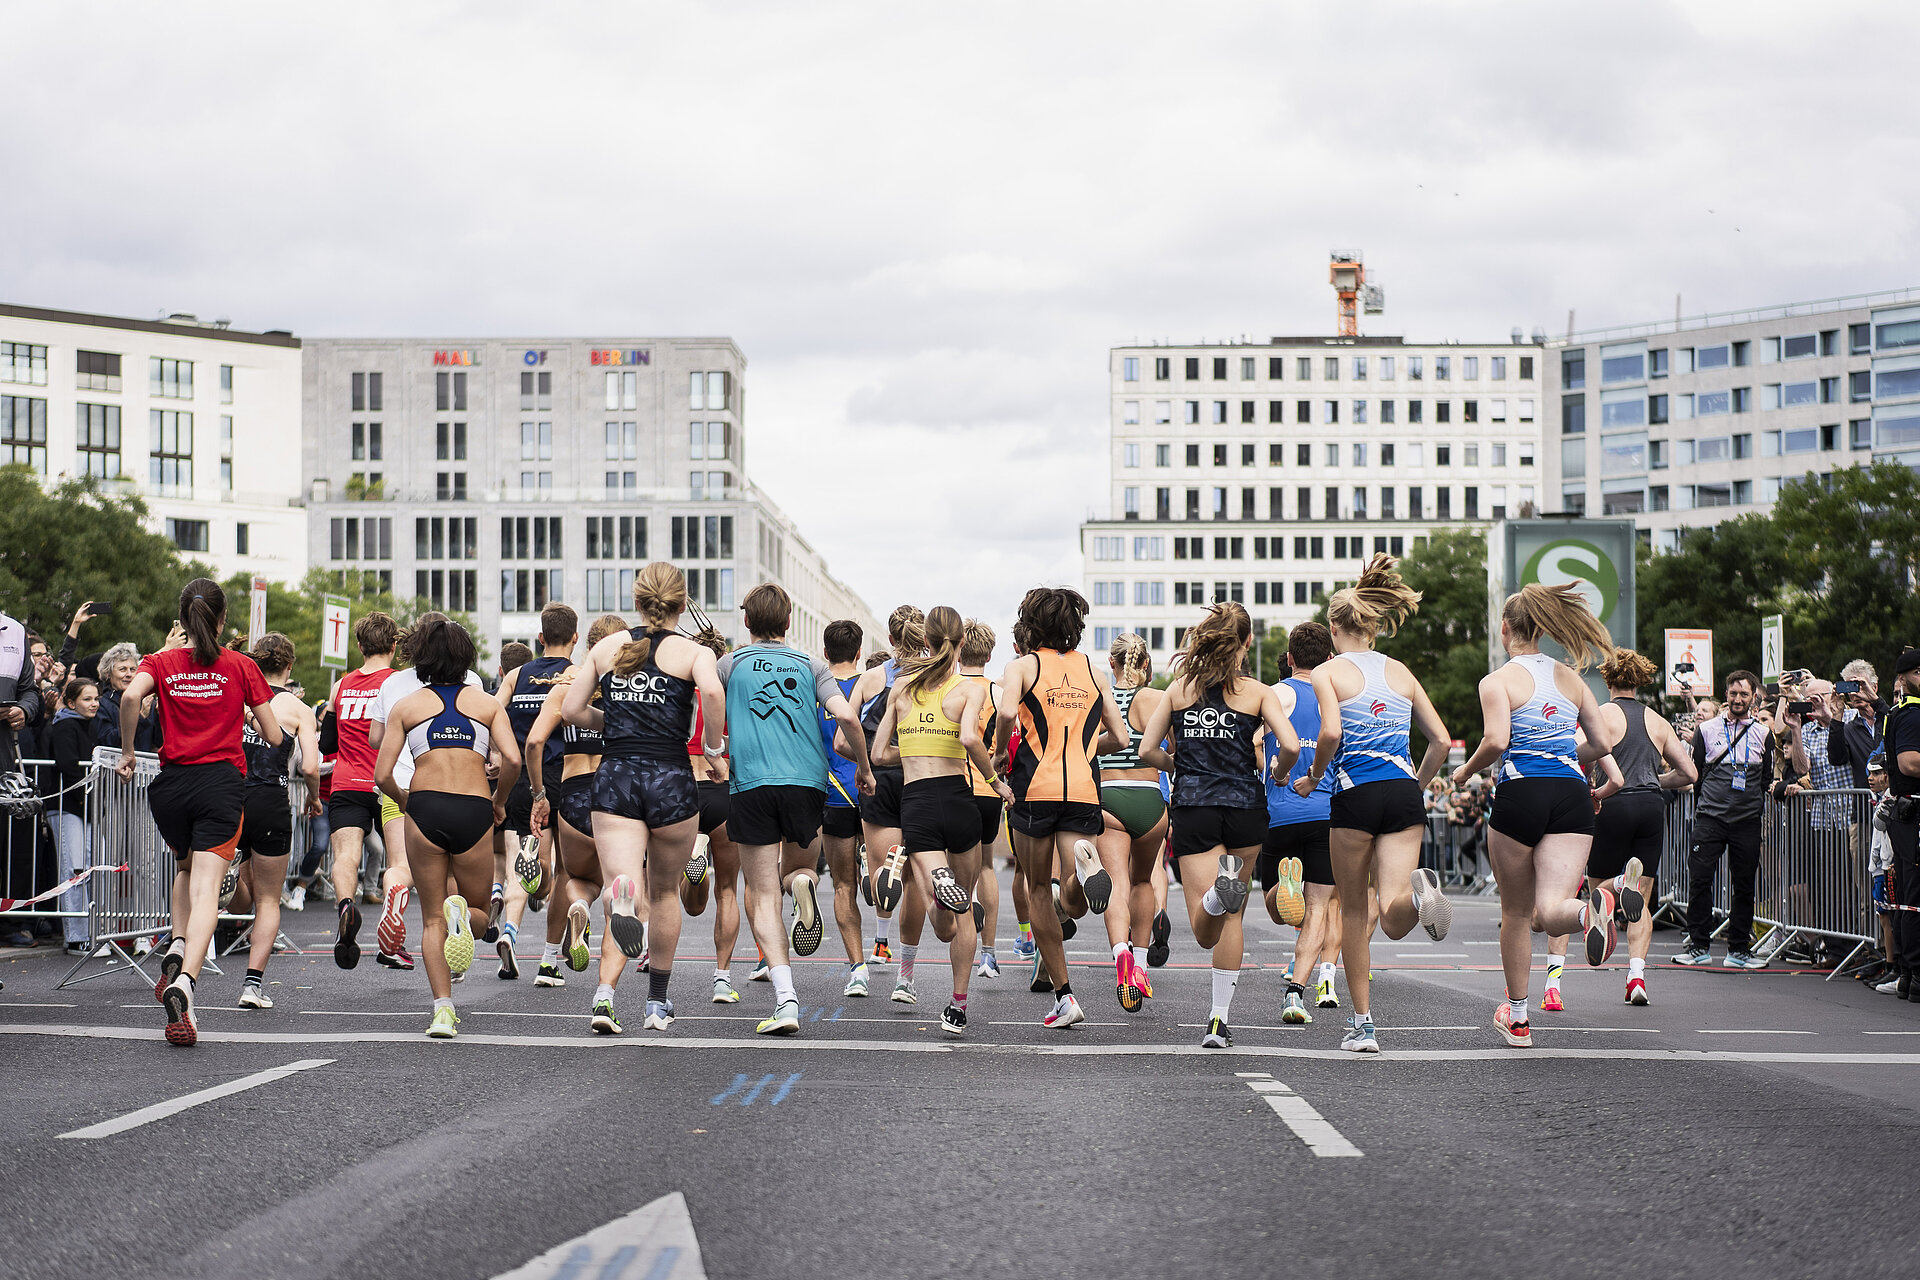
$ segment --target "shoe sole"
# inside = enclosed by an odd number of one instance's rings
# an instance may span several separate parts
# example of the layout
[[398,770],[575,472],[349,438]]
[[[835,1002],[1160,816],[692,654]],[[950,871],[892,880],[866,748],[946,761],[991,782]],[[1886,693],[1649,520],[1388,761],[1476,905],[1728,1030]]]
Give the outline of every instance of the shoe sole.
[[869,867],[863,851],[857,859],[860,895],[864,903],[869,907],[875,906],[872,877],[869,873]]
[[597,1034],[608,1035],[617,1035],[623,1033],[623,1028],[611,1018],[605,1015],[596,1014],[592,1018],[590,1024],[591,1030]]
[[590,929],[590,915],[584,904],[575,903],[568,913],[563,950],[569,968],[576,972],[585,971],[591,959],[588,947],[588,940]]
[[1034,993],[1050,993],[1053,988],[1043,960],[1037,950],[1031,961],[1032,969],[1030,976],[1030,991]]
[[1164,967],[1170,957],[1170,947],[1164,944],[1157,943],[1149,946],[1147,950],[1147,965],[1153,968]]
[[1628,991],[1624,997],[1624,1003],[1636,1006],[1646,1006],[1651,1003],[1643,986],[1638,992]]
[[155,985],[155,1002],[165,1004],[165,991],[179,975],[184,965],[184,954],[169,950],[163,957],[161,964],[162,977]]
[[537,987],[548,988],[562,987],[566,985],[565,979],[556,975],[537,975],[533,981],[533,985]]
[[1286,1025],[1309,1025],[1312,1020],[1311,1015],[1302,1008],[1297,1010],[1291,1009],[1282,1010],[1281,1022]]
[[788,936],[793,954],[804,957],[813,955],[821,944],[824,932],[824,922],[818,907],[815,882],[808,875],[796,878],[793,894],[795,917]]
[[1219,1049],[1232,1048],[1232,1040],[1212,1035],[1203,1036],[1201,1047],[1206,1048]]
[[1415,870],[1414,877],[1422,882],[1421,903],[1419,910],[1419,923],[1434,941],[1444,940],[1450,930],[1453,914],[1452,905],[1443,894],[1438,876],[1429,869],[1422,868]]
[[799,1027],[798,1019],[782,1019],[777,1017],[768,1020],[756,1026],[756,1033],[767,1035],[780,1035],[784,1036],[797,1034]]
[[514,870],[524,892],[531,898],[541,889],[543,868],[538,856],[539,847],[537,837],[532,837],[523,842],[514,860]]
[[1302,889],[1303,864],[1299,859],[1287,858],[1280,861],[1275,892],[1276,904],[1282,923],[1292,927],[1299,927],[1304,923],[1306,906]]
[[966,1027],[962,1025],[955,1025],[948,1022],[944,1017],[941,1021],[942,1030],[946,1033],[958,1037],[964,1037],[966,1033]]
[[674,1020],[671,1016],[662,1016],[660,1017],[649,1017],[642,1021],[642,1030],[666,1030]]
[[982,934],[985,930],[985,911],[984,904],[976,900],[972,904],[972,912],[977,934]]
[[1139,988],[1130,982],[1117,982],[1116,987],[1116,996],[1119,1004],[1125,1012],[1136,1013],[1144,1006],[1145,998]]
[[1066,1029],[1085,1021],[1085,1012],[1076,1006],[1071,1016],[1057,1021],[1049,1022],[1043,1019],[1043,1025],[1048,1029]]
[[1617,927],[1614,922],[1612,896],[1608,890],[1596,886],[1589,895],[1589,920],[1585,933],[1585,949],[1587,961],[1591,967],[1600,967],[1610,958],[1617,942]]
[[1645,911],[1645,899],[1637,884],[1644,874],[1643,864],[1639,858],[1631,857],[1623,870],[1623,886],[1618,897],[1618,908],[1627,923],[1637,922]]
[[1555,1012],[1562,1011],[1564,1007],[1562,1001],[1556,998],[1550,1002],[1543,997],[1541,1008],[1544,1011],[1551,1011]]
[[886,859],[875,879],[874,893],[876,910],[889,915],[897,910],[904,893],[904,884],[901,877],[905,861],[904,857],[894,855]]
[[856,988],[850,984],[847,988],[843,989],[843,998],[869,998],[869,990],[865,987]]
[[936,874],[931,877],[936,903],[957,916],[970,910],[971,898],[967,890],[960,886],[949,870],[943,868],[944,874]]
[[1525,1036],[1517,1036],[1506,1026],[1495,1024],[1509,1047],[1528,1048],[1532,1047],[1532,1042],[1529,1034]]
[[716,993],[711,999],[710,1003],[721,1005],[738,1004],[739,998],[737,991],[730,989],[724,993]]
[[519,976],[518,958],[513,955],[512,944],[503,937],[497,944],[497,950],[501,960],[501,967],[497,976],[502,980],[517,980]]
[[340,925],[340,935],[333,947],[336,964],[341,969],[350,970],[356,968],[361,956],[361,950],[357,942],[357,934],[362,922],[361,914],[356,904],[349,902]]
[[250,998],[244,991],[236,1002],[239,1007],[257,1009],[270,1009],[274,1007],[271,1000],[263,996]]
[[1244,866],[1244,860],[1235,856],[1222,854],[1220,858],[1219,871],[1213,889],[1225,907],[1227,915],[1237,915],[1243,910],[1248,892],[1248,885],[1239,878]]
[[451,895],[443,905],[443,913],[448,923],[448,936],[444,945],[444,955],[452,974],[465,974],[470,967],[474,956],[474,939],[471,931],[467,902],[460,895]]
[[906,989],[896,987],[890,995],[890,1001],[907,1005],[917,1004],[917,993]]
[[169,1018],[165,1033],[168,1042],[178,1047],[193,1047],[197,1042],[197,1030],[190,1017],[191,1003],[189,995],[179,987],[170,985],[165,993],[163,1001]]
[[630,878],[623,876],[618,878],[610,903],[607,927],[609,933],[616,945],[627,958],[637,960],[645,949],[644,942],[645,928],[635,912],[636,888]]
[[1355,1053],[1371,1053],[1376,1054],[1380,1052],[1377,1041],[1367,1042],[1348,1042],[1344,1041],[1340,1044],[1340,1048],[1345,1051]]
[[[410,892],[402,890],[402,896],[389,896],[383,900],[383,909],[376,926],[376,944],[378,949],[392,955],[405,949],[406,931],[405,911],[411,897]],[[392,906],[397,900],[400,904],[396,910]]]
[[1089,912],[1096,915],[1104,914],[1108,908],[1112,893],[1112,879],[1100,864],[1097,851],[1090,841],[1076,841],[1075,850],[1076,867],[1080,874],[1082,888],[1087,900]]
[[376,956],[377,963],[385,967],[399,971],[411,971],[416,967],[410,959],[404,959],[399,956],[377,951]]
[[458,1034],[457,1029],[452,1027],[443,1028],[431,1025],[425,1035],[429,1038],[448,1040],[457,1038]]

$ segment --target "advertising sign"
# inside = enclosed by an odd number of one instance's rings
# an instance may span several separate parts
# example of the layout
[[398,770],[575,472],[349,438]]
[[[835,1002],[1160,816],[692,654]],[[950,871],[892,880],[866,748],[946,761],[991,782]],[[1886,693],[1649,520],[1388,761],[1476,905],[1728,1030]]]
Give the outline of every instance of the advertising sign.
[[327,594],[324,598],[321,643],[321,663],[323,667],[343,670],[348,666],[347,657],[350,609],[348,600],[341,596]]
[[1689,691],[1698,696],[1708,696],[1714,688],[1713,635],[1712,630],[1670,629],[1664,631],[1665,642],[1664,651],[1665,694],[1677,696]]
[[249,648],[256,647],[266,632],[267,583],[264,577],[256,576],[252,578],[249,605]]

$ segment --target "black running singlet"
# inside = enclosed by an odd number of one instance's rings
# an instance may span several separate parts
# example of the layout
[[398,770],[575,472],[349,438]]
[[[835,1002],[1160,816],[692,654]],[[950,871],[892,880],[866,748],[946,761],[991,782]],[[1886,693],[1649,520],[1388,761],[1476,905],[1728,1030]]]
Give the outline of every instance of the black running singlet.
[[678,762],[691,768],[687,749],[692,724],[696,689],[692,680],[665,674],[657,665],[658,646],[675,632],[667,630],[644,631],[637,627],[630,630],[632,640],[648,639],[652,642],[646,661],[632,675],[604,674],[599,683],[604,720],[605,756]]
[[[249,720],[243,724],[242,747],[246,762],[246,786],[286,788],[291,753],[295,744],[295,734],[283,730],[281,744],[277,747],[270,746]],[[282,687],[270,685],[270,692],[275,697],[287,691]]]
[[1259,714],[1235,710],[1226,703],[1221,685],[1207,689],[1200,701],[1174,713],[1172,719],[1175,771],[1171,802],[1176,806],[1213,806],[1265,809],[1265,790],[1254,747],[1264,725]]

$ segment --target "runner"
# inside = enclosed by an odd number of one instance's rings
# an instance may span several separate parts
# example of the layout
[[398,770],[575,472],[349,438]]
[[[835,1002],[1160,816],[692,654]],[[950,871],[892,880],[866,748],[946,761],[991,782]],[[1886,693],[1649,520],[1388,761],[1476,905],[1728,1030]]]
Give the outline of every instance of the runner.
[[[1379,925],[1395,941],[1420,924],[1435,941],[1446,937],[1453,912],[1433,871],[1417,867],[1425,822],[1423,789],[1444,762],[1451,742],[1422,685],[1403,664],[1374,650],[1376,637],[1393,635],[1402,621],[1417,610],[1422,595],[1403,584],[1392,558],[1383,554],[1372,558],[1355,585],[1335,593],[1327,606],[1334,656],[1315,668],[1311,681],[1321,721],[1311,767],[1292,784],[1297,797],[1310,798],[1330,773],[1335,783],[1329,806],[1329,843],[1339,902],[1341,955],[1354,1008],[1340,1047],[1351,1052],[1379,1052],[1370,1005],[1370,943],[1377,895]],[[1411,762],[1410,729],[1417,725],[1428,746],[1417,770]]]
[[[1175,679],[1145,724],[1138,755],[1145,765],[1173,772],[1170,820],[1173,848],[1196,942],[1212,951],[1212,1001],[1202,1047],[1231,1047],[1230,1011],[1243,959],[1243,911],[1251,868],[1267,829],[1266,797],[1255,749],[1263,723],[1278,741],[1271,767],[1291,768],[1301,746],[1274,690],[1241,674],[1254,638],[1250,618],[1240,604],[1219,601],[1186,636]],[[1212,873],[1214,886],[1202,894],[1195,891]],[[1172,756],[1161,745],[1172,731]]]
[[[793,607],[787,591],[770,582],[750,589],[741,604],[751,642],[719,659],[716,672],[727,694],[731,822],[746,883],[748,920],[774,989],[775,1012],[756,1026],[757,1033],[791,1035],[799,1031],[798,1003],[787,951],[805,957],[817,950],[825,930],[817,902],[817,868],[821,852],[820,829],[830,773],[827,755],[816,726],[822,713],[833,716],[856,767],[856,788],[863,796],[874,791],[864,734],[829,665],[785,644]],[[790,932],[782,930],[782,890],[792,891],[795,917]]]
[[[692,731],[686,746],[700,798],[699,832],[679,890],[684,915],[702,916],[710,900],[714,902],[715,971],[713,975],[711,1003],[736,1004],[740,996],[731,981],[731,960],[739,937],[741,914],[738,895],[741,869],[738,843],[732,838],[730,823],[730,764],[725,756],[707,758],[704,749],[705,719],[701,700],[696,695]],[[691,638],[711,651],[716,660],[728,651],[725,639],[695,610],[699,631]],[[750,980],[766,980],[764,957],[750,973]]]
[[[1013,659],[1004,670],[997,697],[996,741],[1006,743],[1017,726],[1018,750],[996,752],[995,769],[1010,766],[1012,844],[1026,877],[1036,949],[1035,970],[1029,985],[1037,990],[1042,966],[1054,996],[1054,1006],[1042,1021],[1046,1027],[1066,1029],[1086,1019],[1070,986],[1060,909],[1106,912],[1112,890],[1111,876],[1103,870],[1093,840],[1105,829],[1095,752],[1122,749],[1131,735],[1106,678],[1078,648],[1088,607],[1083,596],[1067,588],[1042,588],[1031,589],[1021,603],[1016,631],[1032,651]],[[1035,889],[1051,884],[1057,865],[1062,879],[1054,914],[1032,901]]]
[[[495,894],[505,880],[504,910],[499,919],[496,944],[500,960],[499,977],[508,981],[519,977],[514,947],[529,898],[542,898],[553,877],[553,839],[550,827],[532,822],[534,788],[539,785],[530,762],[507,802],[507,822],[495,835]],[[578,640],[578,619],[574,610],[561,602],[550,603],[541,611],[541,653],[506,673],[497,696],[506,707],[524,761],[528,733],[565,673],[573,667],[571,655]],[[547,775],[559,778],[563,743],[548,740],[542,764]],[[506,846],[509,833],[519,838],[514,843],[513,879],[506,879]]]
[[[636,574],[633,603],[647,626],[609,635],[593,647],[563,699],[562,711],[569,724],[603,732],[605,752],[591,792],[593,834],[608,883],[606,914],[614,947],[601,946],[600,981],[593,1003],[593,1029],[617,1035],[622,1029],[613,1012],[613,994],[627,958],[638,959],[648,940],[634,905],[645,874],[653,943],[644,1029],[665,1030],[674,1019],[668,988],[682,924],[677,888],[684,879],[698,827],[699,795],[684,745],[697,694],[706,710],[704,752],[711,759],[724,754],[725,692],[718,680],[713,652],[674,631],[688,604],[683,572],[666,562],[651,562]],[[589,701],[597,688],[602,698],[598,708]]]
[[955,609],[939,605],[928,614],[923,634],[928,653],[900,664],[903,678],[892,685],[876,736],[874,757],[881,765],[899,765],[904,773],[900,807],[902,841],[921,892],[931,904],[935,936],[950,944],[953,994],[940,1019],[943,1030],[955,1036],[966,1034],[969,984],[977,935],[969,888],[980,876],[981,819],[967,775],[968,762],[984,773],[1003,801],[1012,795],[995,773],[979,728],[986,684],[961,676],[956,668],[966,626]]
[[1338,946],[1333,921],[1334,880],[1329,841],[1331,781],[1323,775],[1320,785],[1304,799],[1293,790],[1294,783],[1311,771],[1321,727],[1319,704],[1313,690],[1311,673],[1333,654],[1333,637],[1324,625],[1312,621],[1295,626],[1288,636],[1288,656],[1293,672],[1273,686],[1302,746],[1290,771],[1276,771],[1278,742],[1270,733],[1266,739],[1268,829],[1256,877],[1265,888],[1266,908],[1274,921],[1299,928],[1280,1020],[1294,1026],[1314,1021],[1305,1004],[1305,982],[1321,955],[1327,958],[1321,999],[1332,995],[1331,959]]
[[[1531,1046],[1528,1004],[1531,962],[1531,930],[1550,934],[1584,930],[1588,964],[1598,968],[1611,955],[1617,940],[1614,888],[1597,884],[1584,901],[1576,897],[1593,842],[1595,800],[1604,801],[1622,786],[1622,774],[1609,753],[1614,740],[1577,668],[1612,655],[1611,635],[1588,610],[1575,582],[1556,587],[1531,582],[1504,602],[1499,632],[1510,661],[1479,682],[1485,736],[1452,778],[1457,786],[1497,758],[1501,763],[1488,825],[1489,858],[1501,889],[1500,947],[1508,997],[1496,1009],[1495,1024],[1510,1047]],[[1551,636],[1566,650],[1575,665],[1558,662],[1538,649],[1541,635]],[[1585,767],[1598,761],[1608,781],[1591,790]],[[1349,948],[1349,986],[1356,961]]]
[[[999,978],[1001,971],[994,951],[1000,899],[994,854],[1003,849],[1004,807],[1001,797],[985,775],[968,761],[966,770],[981,822],[981,871],[971,890],[974,898],[972,909],[978,940],[976,976]],[[967,619],[960,647],[957,669],[962,676],[981,685],[986,691],[977,728],[991,755],[994,741],[995,699],[998,689],[985,673],[985,665],[991,656],[997,640],[992,629],[976,619]]]
[[242,747],[246,760],[246,783],[239,853],[246,864],[254,915],[247,974],[237,1003],[242,1007],[268,1009],[275,1003],[263,990],[263,976],[279,932],[281,887],[285,879],[295,819],[288,793],[290,755],[297,744],[300,769],[307,784],[307,799],[301,818],[311,818],[321,813],[317,724],[314,712],[286,688],[296,656],[293,642],[280,632],[265,633],[250,652],[273,696],[268,704],[281,732],[280,744],[270,744],[250,714],[243,726]]
[[[889,869],[889,861],[900,855],[901,835],[899,801],[904,775],[898,767],[874,766],[876,792],[860,800],[861,820],[876,918],[871,964],[879,967],[894,961],[888,939],[893,915],[904,899],[901,966],[891,998],[900,1003],[914,1003],[913,972],[926,905],[920,898],[916,883],[903,877],[904,859]],[[888,655],[877,665],[869,665],[855,686],[852,702],[858,709],[870,753],[876,748],[875,736],[898,671],[897,658]],[[888,616],[888,640],[893,654],[907,655],[920,653],[925,615],[918,607],[903,603]],[[910,945],[905,926],[912,924]],[[884,893],[882,876],[888,877]]]
[[[428,1037],[448,1040],[459,1034],[450,985],[472,965],[475,935],[485,930],[489,916],[477,903],[491,884],[491,832],[505,817],[506,801],[520,770],[520,756],[504,706],[467,679],[478,653],[468,632],[448,618],[430,614],[409,633],[403,646],[420,687],[396,697],[388,711],[375,775],[382,788],[403,810],[408,850],[421,900],[423,954],[434,1007]],[[499,756],[498,788],[490,787],[486,768],[492,751]],[[400,781],[397,765],[407,753],[413,758],[406,783]],[[397,677],[382,687],[384,697],[403,683]]]
[[[1650,1003],[1644,978],[1654,922],[1644,906],[1651,898],[1664,842],[1666,805],[1662,790],[1688,787],[1698,778],[1690,750],[1665,719],[1639,701],[1636,690],[1654,680],[1659,671],[1650,660],[1629,649],[1615,650],[1599,669],[1611,696],[1598,710],[1625,785],[1603,803],[1593,823],[1593,840],[1586,867],[1588,886],[1604,882],[1614,891],[1628,923],[1629,969],[1623,1002],[1643,1006]],[[1562,1010],[1561,983],[1569,938],[1563,934],[1549,936],[1546,981],[1541,1008],[1552,1011]]]
[[1152,663],[1145,639],[1136,633],[1125,633],[1116,638],[1110,650],[1113,696],[1130,735],[1124,749],[1099,757],[1104,828],[1096,843],[1103,869],[1121,890],[1113,894],[1106,921],[1115,963],[1116,994],[1123,1009],[1136,1013],[1153,993],[1146,965],[1156,912],[1152,875],[1168,832],[1167,807],[1160,791],[1159,770],[1142,762],[1139,753],[1144,727],[1166,695],[1151,687]]
[[[823,842],[834,889],[834,914],[848,961],[848,974],[842,996],[864,999],[869,993],[869,963],[862,941],[859,886],[866,884],[861,864],[858,772],[856,762],[841,755],[836,746],[840,722],[822,706],[819,720],[825,756],[830,769],[822,827]],[[861,670],[858,662],[864,633],[858,624],[848,619],[830,622],[823,632],[823,651],[842,696],[850,701]]]
[[[557,856],[553,875],[557,885],[548,914],[545,946],[533,985],[558,988],[566,984],[559,967],[564,946],[567,966],[578,973],[589,965],[590,907],[603,891],[603,875],[592,831],[590,790],[602,757],[603,738],[597,731],[564,722],[561,712],[566,688],[581,670],[577,664],[555,681],[527,737],[524,757],[533,795],[530,817],[536,826],[544,826],[552,816],[557,837]],[[627,630],[623,618],[609,614],[598,618],[588,629],[587,644],[589,651],[608,635]],[[562,756],[559,773],[549,769],[545,762],[557,731]],[[596,703],[600,696],[596,689],[589,697]]]
[[[1017,920],[1013,951],[1016,962],[1027,965],[1030,972],[1030,988],[1036,993],[1051,991],[1051,982],[1039,960],[1031,926],[1031,906],[1024,871],[1018,856],[1011,850],[1011,834],[1009,830],[1010,897]],[[1019,734],[1017,725],[1003,740],[999,734],[996,713],[995,755],[1010,760],[1017,755]],[[1017,620],[1009,630],[1015,657],[1023,656],[1030,652],[1023,625]],[[1072,937],[1071,918],[1063,920],[1063,939]],[[997,713],[999,687],[996,682],[994,689]],[[1004,740],[1005,751],[1000,750]]]
[[[357,939],[362,920],[358,904],[360,871],[366,834],[386,820],[392,803],[378,791],[373,778],[378,746],[370,737],[380,687],[394,674],[393,657],[400,630],[393,617],[375,610],[355,621],[352,632],[364,659],[361,666],[335,683],[319,748],[335,754],[327,809],[332,879],[339,917],[333,955],[342,970],[356,967],[362,954]],[[402,848],[388,848],[384,889],[410,885]],[[380,952],[380,962],[395,968],[412,969],[412,959],[403,949],[395,956]]]
[[121,778],[131,780],[136,770],[135,745],[142,701],[154,694],[161,735],[159,773],[148,787],[149,804],[158,832],[174,855],[172,939],[162,960],[162,978],[155,995],[167,1009],[166,1039],[177,1046],[195,1045],[198,1022],[193,1007],[195,987],[217,923],[219,890],[241,834],[245,791],[242,727],[245,711],[253,711],[267,745],[277,748],[285,736],[270,706],[273,696],[254,661],[217,643],[226,620],[226,599],[219,584],[199,577],[188,583],[179,596],[179,622],[189,643],[144,657],[119,701],[119,728],[122,751],[116,767]]
[[[507,827],[496,827],[492,833],[493,879],[488,909],[490,922],[487,933],[481,940],[490,944],[497,941],[503,916],[510,863],[515,859],[508,854],[509,832]],[[534,656],[532,649],[524,642],[510,641],[502,646],[495,688],[497,697],[504,705],[507,701],[507,679]],[[508,822],[514,833],[512,841],[517,856],[524,827],[530,826],[530,800],[523,804],[516,804],[516,796],[508,798]],[[516,790],[526,787],[526,774],[524,768]],[[496,761],[490,768],[490,777],[497,768]],[[524,761],[524,741],[521,745]]]

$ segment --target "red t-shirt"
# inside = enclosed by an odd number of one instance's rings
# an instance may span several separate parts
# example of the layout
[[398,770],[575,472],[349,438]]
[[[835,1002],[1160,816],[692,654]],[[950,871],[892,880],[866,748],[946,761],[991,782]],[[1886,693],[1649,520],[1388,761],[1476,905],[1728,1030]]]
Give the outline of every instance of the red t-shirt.
[[376,789],[374,777],[378,751],[369,742],[369,731],[381,685],[396,672],[391,667],[369,672],[355,672],[345,675],[336,686],[335,701],[337,744],[332,790],[343,792],[371,792]]
[[225,761],[245,770],[245,757],[242,746],[244,709],[269,702],[273,695],[255,662],[244,654],[223,648],[210,668],[198,664],[190,647],[162,651],[143,658],[138,669],[156,680],[157,705],[163,737],[159,756],[163,764],[191,765]]

